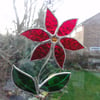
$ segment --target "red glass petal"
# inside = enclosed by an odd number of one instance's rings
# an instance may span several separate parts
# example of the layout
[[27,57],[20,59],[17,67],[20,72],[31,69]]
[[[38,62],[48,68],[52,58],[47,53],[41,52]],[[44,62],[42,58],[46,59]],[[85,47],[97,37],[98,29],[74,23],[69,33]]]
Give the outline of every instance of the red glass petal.
[[36,60],[44,58],[49,52],[50,51],[51,43],[44,43],[46,44],[42,44],[37,47],[33,52],[31,59],[32,60]]
[[49,9],[47,9],[46,18],[46,23],[45,21],[46,28],[51,34],[55,34],[54,33],[56,29],[58,24],[57,20],[54,15],[53,15]]
[[65,49],[73,50],[77,50],[82,49],[84,48],[78,41],[72,38],[64,38],[60,40],[60,41],[63,45]]
[[58,64],[62,69],[63,67],[64,62],[65,58],[65,54],[64,51],[61,46],[57,45],[55,46],[55,50],[54,54],[55,52],[55,57]]
[[71,19],[73,20],[69,20],[63,23],[60,27],[57,34],[59,35],[57,36],[62,36],[70,34],[74,28],[76,24],[77,20],[78,19]]
[[49,38],[48,34],[44,31],[40,29],[31,29],[27,31],[26,31],[21,34],[22,35],[28,38],[29,39],[33,40],[31,41],[35,41],[39,42],[44,41],[48,39],[49,39]]

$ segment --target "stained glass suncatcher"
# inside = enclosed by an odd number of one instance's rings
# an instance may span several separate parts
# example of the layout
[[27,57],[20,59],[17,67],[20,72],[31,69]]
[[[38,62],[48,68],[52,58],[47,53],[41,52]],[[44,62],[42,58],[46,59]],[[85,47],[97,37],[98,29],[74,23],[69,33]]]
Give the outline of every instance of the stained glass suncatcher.
[[33,79],[30,75],[25,73],[25,72],[22,71],[14,65],[13,64],[12,76],[13,80],[16,85],[17,86],[25,91],[27,91],[33,94],[38,94],[36,92],[36,88],[35,83]]
[[51,45],[51,43],[44,43],[46,44],[42,44],[38,46],[37,46],[33,52],[32,57],[31,55],[31,60],[36,60],[40,59],[44,57],[49,53]]
[[[83,49],[85,47],[83,46],[76,40],[75,39],[66,37],[66,36],[70,34],[72,32],[76,25],[77,21],[77,19],[71,19],[67,21],[66,21],[63,23],[62,24],[59,28],[60,29],[57,29],[58,25],[59,27],[58,22],[56,18],[51,12],[48,8],[47,10],[46,15],[45,25],[47,30],[39,29],[34,29],[28,30],[22,33],[21,35],[22,35],[33,41],[37,41],[39,42],[44,41],[44,45],[42,44],[44,46],[38,47],[36,49],[35,48],[31,57],[31,60],[36,60],[34,59],[35,57],[33,56],[37,56],[36,59],[38,59],[38,60],[43,58],[46,57],[49,52],[50,48],[49,49],[48,47],[48,45],[46,45],[49,41],[50,43],[49,45],[51,45],[53,44],[54,47],[52,47],[56,49],[52,52],[54,52],[55,60],[60,68],[64,68],[63,67],[65,60],[65,53],[64,49],[75,50]],[[59,46],[60,50],[58,53],[56,47],[58,46],[59,43]],[[41,56],[35,55],[34,55],[35,53],[40,55]],[[48,50],[49,51],[46,51],[47,49],[44,48],[47,48],[48,48]],[[41,50],[40,51],[38,50],[39,47],[39,49]],[[42,51],[45,51],[42,53],[43,52],[39,52]],[[65,37],[63,37],[64,35]],[[61,58],[62,56],[62,60]]]
[[[35,95],[37,94],[37,88],[38,88],[48,92],[52,92],[57,91],[63,88],[64,88],[64,86],[68,83],[70,76],[71,73],[69,72],[63,72],[57,73],[52,75],[46,79],[40,84],[36,85],[38,84],[35,82],[34,77],[33,77],[30,75],[22,71],[14,65],[13,68],[12,72],[12,76],[13,80],[16,85],[17,86],[25,91],[27,91]],[[39,87],[36,88],[36,86],[37,86]]]
[[[28,73],[26,73],[19,69],[18,67],[14,66],[13,65],[12,76],[13,80],[16,85],[17,86],[25,91],[27,91],[35,95],[37,95],[41,94],[41,90],[44,91],[49,92],[53,92],[61,90],[68,82],[70,77],[71,72],[61,72],[55,73],[51,75],[45,79],[44,80],[44,81],[40,83],[40,77],[41,73],[50,59],[51,55],[53,54],[55,61],[57,64],[61,69],[62,70],[64,70],[64,63],[67,55],[65,51],[66,49],[71,50],[79,50],[84,48],[85,47],[76,40],[76,39],[69,37],[68,36],[74,29],[76,25],[77,21],[77,19],[71,19],[64,22],[59,27],[58,22],[56,18],[48,8],[46,12],[45,25],[45,29],[38,28],[34,29],[30,29],[22,33],[21,34],[21,35],[26,37],[34,42],[38,42],[39,43],[34,49],[31,56],[31,61],[40,60],[46,57],[48,57],[47,58],[43,65],[40,66],[42,66],[39,73],[37,77],[33,77]],[[28,65],[27,67],[29,67]]]
[[52,75],[48,78],[42,83],[42,87],[40,84],[41,87],[39,88],[42,89],[48,92],[54,92],[59,90],[63,88],[64,88],[64,86],[68,83],[70,76],[70,72],[60,72],[62,73],[57,73],[53,75]]

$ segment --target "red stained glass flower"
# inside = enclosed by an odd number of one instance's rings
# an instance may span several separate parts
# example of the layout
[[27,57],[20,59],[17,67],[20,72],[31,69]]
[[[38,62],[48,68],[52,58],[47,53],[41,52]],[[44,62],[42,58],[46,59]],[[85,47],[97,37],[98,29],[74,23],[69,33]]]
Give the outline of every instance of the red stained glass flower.
[[43,42],[34,49],[31,57],[31,60],[38,60],[43,58],[47,56],[49,53],[51,49],[51,46],[53,46],[53,50],[54,56],[56,61],[59,66],[59,67],[63,68],[64,63],[66,55],[65,54],[65,50],[63,49],[76,50],[82,49],[85,47],[83,46],[76,40],[72,38],[66,37],[65,36],[70,34],[72,32],[76,25],[77,21],[77,19],[73,19],[66,21],[58,28],[56,27],[58,27],[58,23],[56,18],[51,12],[48,8],[46,14],[45,27],[46,25],[46,30],[40,29],[31,29],[26,31],[21,34],[22,35],[33,41],[39,42]]

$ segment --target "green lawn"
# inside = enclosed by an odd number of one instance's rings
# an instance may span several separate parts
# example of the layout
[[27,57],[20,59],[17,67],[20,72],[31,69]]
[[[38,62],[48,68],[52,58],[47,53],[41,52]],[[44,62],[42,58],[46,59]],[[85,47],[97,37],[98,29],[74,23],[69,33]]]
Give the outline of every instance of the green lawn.
[[[66,87],[62,90],[65,92],[61,92],[53,93],[52,96],[51,100],[100,100],[100,73],[89,72],[85,71],[72,71],[71,79],[70,80],[68,84],[68,87]],[[67,92],[68,90],[68,94]]]

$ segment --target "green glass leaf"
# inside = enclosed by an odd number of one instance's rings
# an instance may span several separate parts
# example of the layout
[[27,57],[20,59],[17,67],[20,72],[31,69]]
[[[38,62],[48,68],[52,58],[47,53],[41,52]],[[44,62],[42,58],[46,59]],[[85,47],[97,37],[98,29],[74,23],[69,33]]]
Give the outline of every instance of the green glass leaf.
[[29,75],[26,73],[22,71],[14,65],[13,68],[12,73],[12,77],[15,84],[17,86],[21,89],[25,91],[30,92],[33,94],[37,94],[36,90],[35,85],[34,79]]
[[44,81],[44,82],[39,85],[40,89],[42,89],[48,92],[51,92],[58,91],[63,88],[64,88],[64,86],[68,83],[70,76],[71,73],[69,72],[60,72],[62,73],[57,73],[52,75],[45,80]]

